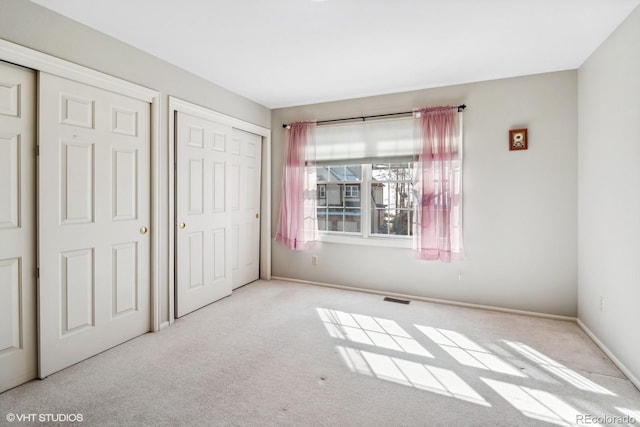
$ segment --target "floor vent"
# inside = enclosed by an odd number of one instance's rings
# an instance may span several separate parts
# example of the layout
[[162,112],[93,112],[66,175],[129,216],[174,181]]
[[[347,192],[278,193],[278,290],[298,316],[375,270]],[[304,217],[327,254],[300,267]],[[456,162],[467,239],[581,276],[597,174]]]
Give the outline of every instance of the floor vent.
[[399,299],[390,297],[386,297],[385,296],[384,301],[397,303],[404,304],[410,304],[410,301],[408,300]]

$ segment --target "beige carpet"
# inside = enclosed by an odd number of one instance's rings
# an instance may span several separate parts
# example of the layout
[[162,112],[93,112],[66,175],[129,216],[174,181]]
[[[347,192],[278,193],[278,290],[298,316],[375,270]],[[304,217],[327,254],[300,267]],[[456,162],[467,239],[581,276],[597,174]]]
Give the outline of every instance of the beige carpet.
[[62,422],[58,425],[113,426],[261,426],[280,425],[303,426],[501,426],[618,424],[640,425],[640,393],[574,323],[412,301],[409,306],[385,301],[380,296],[283,282],[256,282],[235,291],[232,296],[189,315],[159,333],[142,336],[42,380],[37,380],[0,394],[0,425],[57,425],[53,422],[7,422],[7,414],[44,416],[81,414],[83,422]]

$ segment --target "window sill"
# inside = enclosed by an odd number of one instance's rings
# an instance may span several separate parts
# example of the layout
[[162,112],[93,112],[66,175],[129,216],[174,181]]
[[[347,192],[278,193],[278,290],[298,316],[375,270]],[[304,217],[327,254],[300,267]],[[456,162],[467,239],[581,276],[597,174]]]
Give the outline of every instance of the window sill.
[[321,232],[319,236],[319,241],[325,243],[331,243],[355,245],[381,247],[385,247],[411,249],[412,247],[412,238],[392,237],[371,237],[364,238],[359,235],[348,235],[324,233]]

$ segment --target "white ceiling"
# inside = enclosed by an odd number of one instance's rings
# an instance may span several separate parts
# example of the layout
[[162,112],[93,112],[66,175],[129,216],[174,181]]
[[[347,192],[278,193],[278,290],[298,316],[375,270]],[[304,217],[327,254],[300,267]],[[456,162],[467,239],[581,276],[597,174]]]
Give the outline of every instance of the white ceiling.
[[37,3],[112,36],[270,108],[276,108],[538,73],[578,68],[638,4],[638,0],[229,0],[31,0]]

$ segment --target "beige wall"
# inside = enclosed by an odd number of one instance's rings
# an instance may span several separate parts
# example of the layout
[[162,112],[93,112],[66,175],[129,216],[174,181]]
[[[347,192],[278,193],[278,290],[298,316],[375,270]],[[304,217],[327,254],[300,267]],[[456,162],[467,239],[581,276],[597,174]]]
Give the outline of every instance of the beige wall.
[[[166,197],[169,185],[167,164],[168,148],[168,95],[174,96],[234,117],[268,128],[271,121],[270,110],[168,63],[26,0],[0,0],[0,38],[42,52],[88,67],[161,92],[161,154],[163,170],[159,171],[161,179],[160,185],[161,197]],[[168,279],[168,204],[166,210],[161,212],[161,247],[162,267],[160,274],[162,321],[168,320],[168,298],[169,294]]]
[[[319,249],[309,252],[293,252],[273,242],[273,274],[277,276],[435,298],[562,315],[575,316],[577,309],[577,71],[567,71],[344,101],[273,110],[273,232],[278,217],[281,189],[284,136],[282,123],[306,119],[325,119],[403,111],[422,106],[466,103],[468,107],[464,114],[464,231],[467,259],[461,262],[448,264],[415,260],[410,250],[404,249],[322,243]],[[522,127],[529,129],[530,147],[528,151],[508,152],[508,129]],[[318,255],[319,265],[311,266],[311,255]]]
[[[640,387],[640,334],[637,329],[640,324],[640,49],[640,8],[637,8],[627,19],[594,53],[579,69],[579,271],[579,318],[630,371],[626,375],[635,376],[635,384]],[[600,297],[604,299],[601,311]]]

